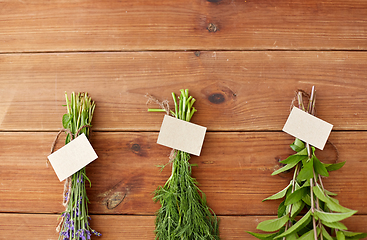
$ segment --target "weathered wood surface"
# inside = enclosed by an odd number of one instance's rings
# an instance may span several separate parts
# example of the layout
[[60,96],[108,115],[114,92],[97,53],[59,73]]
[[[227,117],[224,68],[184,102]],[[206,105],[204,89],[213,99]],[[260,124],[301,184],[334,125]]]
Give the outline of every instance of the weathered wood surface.
[[6,0],[0,2],[0,52],[77,51],[187,50],[252,50],[275,49],[309,50],[330,49],[356,50],[367,49],[366,33],[367,29],[367,2],[363,0],[338,0],[321,2],[317,0],[302,1],[284,0],[274,1],[260,0],[234,0],[187,1],[183,0],[155,1],[147,0],[131,2],[127,1],[100,0],[96,1],[28,0],[16,1]]
[[[161,99],[171,99],[171,91],[177,92],[182,88],[189,88],[192,94],[198,101],[194,104],[198,110],[192,121],[207,127],[209,131],[234,131],[281,130],[289,113],[290,104],[294,96],[294,91],[299,88],[309,91],[313,84],[318,91],[317,112],[320,118],[334,124],[334,130],[367,130],[367,114],[365,107],[367,96],[367,55],[363,52],[266,52],[204,52],[197,56],[192,52],[165,52],[42,54],[20,54],[0,55],[0,129],[4,131],[55,131],[60,128],[62,115],[66,112],[64,92],[81,91],[89,92],[97,104],[96,113],[93,120],[94,130],[113,131],[159,131],[162,119],[162,114],[147,113],[145,93],[149,93]],[[148,105],[153,108],[157,105]]]
[[[199,165],[193,169],[193,176],[197,178],[201,188],[207,195],[208,204],[218,215],[267,215],[276,214],[279,201],[260,202],[265,198],[284,188],[290,181],[292,173],[270,176],[274,170],[280,167],[278,161],[292,154],[289,144],[293,142],[293,138],[284,133],[233,133],[207,133],[201,157],[193,157],[190,161]],[[152,192],[166,181],[170,174],[169,166],[161,173],[156,166],[167,163],[170,149],[156,144],[157,133],[97,133],[92,136],[92,143],[99,158],[87,167],[88,176],[92,182],[92,188],[87,190],[91,202],[89,211],[94,214],[116,214],[153,215],[160,205],[152,202]],[[46,168],[46,157],[49,153],[50,145],[56,133],[14,133],[0,133],[0,145],[3,149],[0,153],[0,212],[49,213],[62,212],[63,208],[61,204],[63,184],[59,182],[52,168]],[[367,139],[365,132],[333,132],[330,139],[340,152],[339,161],[346,160],[346,165],[336,173],[331,173],[330,177],[324,180],[326,189],[339,194],[338,198],[342,204],[352,209],[359,210],[358,214],[367,214],[367,208],[365,201],[367,194],[365,190],[367,165],[366,154]],[[317,154],[322,161],[332,163],[336,158],[336,152],[329,143],[325,150]]]
[[[57,235],[55,231],[55,225],[57,225],[57,215],[49,214],[45,215],[35,214],[0,214],[0,230],[1,232],[0,239],[25,239],[29,240],[50,239],[57,239]],[[92,227],[98,231],[103,231],[103,235],[98,238],[92,238],[101,240],[108,239],[122,239],[131,240],[140,239],[138,240],[154,239],[154,216],[131,216],[109,215],[98,215],[92,217],[91,223]],[[223,240],[232,239],[250,240],[256,239],[244,231],[256,231],[256,227],[258,222],[275,217],[263,216],[220,216],[220,233]],[[367,216],[354,216],[344,221],[350,231],[367,231]]]
[[[152,202],[152,192],[166,181],[170,173],[169,165],[161,174],[155,165],[167,163],[170,149],[157,145],[156,140],[163,116],[159,113],[148,113],[145,94],[149,93],[161,99],[171,100],[171,92],[187,87],[197,100],[195,104],[198,112],[191,121],[209,127],[201,157],[192,157],[191,162],[199,164],[192,171],[207,196],[208,203],[221,218],[220,228],[222,239],[256,239],[247,234],[246,230],[254,231],[260,221],[274,217],[279,201],[260,202],[265,198],[286,186],[291,178],[291,172],[271,177],[271,172],[280,167],[278,161],[293,153],[288,146],[294,139],[281,131],[289,112],[290,104],[296,89],[310,90],[313,84],[317,90],[317,116],[335,125],[330,139],[338,149],[340,161],[348,160],[346,165],[324,181],[326,188],[336,193],[342,205],[359,211],[356,215],[345,221],[350,230],[367,232],[366,180],[367,162],[367,114],[366,110],[367,88],[367,20],[365,0],[296,1],[290,0],[198,0],[194,1],[172,0],[163,1],[65,0],[0,0],[0,239],[58,239],[54,231],[59,213],[63,211],[61,196],[63,188],[51,167],[46,168],[46,159],[64,113],[64,92],[89,92],[97,104],[93,125],[92,143],[100,157],[86,168],[93,185],[88,190],[93,227],[104,234],[100,239],[154,239],[154,214],[160,205]],[[329,143],[325,150],[316,154],[325,162],[335,161],[337,153]],[[57,147],[64,145],[61,139]]]

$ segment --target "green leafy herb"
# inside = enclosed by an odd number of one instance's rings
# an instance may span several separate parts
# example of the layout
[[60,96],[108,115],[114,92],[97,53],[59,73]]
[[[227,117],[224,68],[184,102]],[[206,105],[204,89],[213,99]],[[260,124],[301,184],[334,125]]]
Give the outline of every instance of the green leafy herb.
[[[278,219],[267,220],[258,224],[257,229],[272,233],[263,234],[248,232],[252,235],[263,240],[284,238],[283,240],[297,239],[300,240],[311,240],[324,239],[329,240],[360,239],[366,237],[367,233],[355,233],[346,231],[347,228],[341,221],[358,212],[341,206],[337,200],[333,198],[336,194],[330,192],[325,189],[322,181],[322,177],[329,177],[329,171],[334,171],[339,169],[346,163],[324,164],[315,156],[315,148],[310,146],[298,139],[296,139],[290,146],[297,153],[282,161],[285,166],[273,172],[272,176],[294,168],[293,178],[288,186],[279,192],[265,199],[266,200],[285,198],[278,208]],[[305,108],[302,98],[305,92],[299,91],[297,94],[299,108],[309,113],[314,115],[315,109],[315,92],[313,88],[307,108]],[[296,219],[297,215],[305,208],[307,213],[297,221]],[[335,236],[330,236],[331,232]]]
[[[66,206],[66,210],[62,214],[62,218],[58,227],[59,235],[59,240],[69,240],[90,239],[92,234],[99,236],[101,236],[101,234],[90,228],[88,220],[90,218],[88,214],[88,205],[89,201],[87,195],[85,185],[85,181],[88,181],[91,187],[91,183],[86,174],[85,168],[83,168],[68,178],[69,186],[69,190],[66,194],[64,201],[64,205]],[[95,107],[94,103],[87,93],[80,93],[76,94],[73,92],[69,101],[67,94],[65,92],[67,110],[67,114],[63,116],[62,121],[63,127],[68,130],[65,144],[67,144],[78,135],[84,133],[88,139],[89,138],[91,123]]]
[[[157,213],[157,215],[155,223],[156,227],[155,231],[156,235],[155,239],[164,240],[205,240],[220,239],[218,225],[219,221],[215,214],[207,205],[205,195],[197,186],[197,181],[191,175],[193,165],[189,163],[190,154],[175,149],[172,161],[172,171],[171,175],[163,187],[159,186],[155,192],[153,200],[156,202],[160,201],[161,207]],[[175,111],[169,111],[172,116],[185,121],[190,121],[196,110],[193,106],[195,99],[190,96],[188,89],[182,91],[177,101],[174,92],[172,95],[175,106]],[[148,109],[151,111],[162,112],[167,110],[153,109]]]

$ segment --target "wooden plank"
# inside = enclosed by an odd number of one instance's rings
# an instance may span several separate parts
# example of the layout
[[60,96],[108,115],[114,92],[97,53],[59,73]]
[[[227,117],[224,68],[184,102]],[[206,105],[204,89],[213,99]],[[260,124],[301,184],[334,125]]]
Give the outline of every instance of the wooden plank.
[[[113,131],[158,131],[163,117],[161,113],[147,113],[145,93],[149,93],[162,99],[171,99],[171,92],[188,87],[197,101],[195,105],[198,110],[192,121],[207,127],[209,131],[228,131],[281,130],[289,113],[290,104],[294,96],[294,91],[300,88],[309,91],[314,84],[317,90],[317,113],[320,118],[333,124],[335,130],[367,130],[367,112],[364,111],[367,97],[367,75],[365,70],[367,66],[367,55],[362,52],[202,52],[198,58],[193,52],[143,52],[139,53],[93,53],[71,54],[22,54],[0,55],[0,130],[9,131],[55,131],[60,128],[62,115],[66,112],[64,96],[65,91],[88,91],[97,104],[93,122],[94,130]],[[153,104],[148,107],[158,107]]]
[[274,2],[266,0],[259,1],[207,0],[200,0],[188,2],[183,0],[157,1],[145,0],[133,3],[124,1],[101,0],[97,1],[68,1],[56,0],[45,2],[41,0],[26,0],[22,1],[0,1],[0,52],[78,51],[130,51],[155,50],[236,50],[281,49],[304,50],[333,49],[354,50],[367,49],[366,36],[367,24],[365,11],[367,4],[365,0],[331,0],[321,2],[317,0],[303,1],[283,0]]
[[[154,239],[154,216],[103,215],[92,216],[91,226],[102,233],[101,237],[94,237],[91,239],[120,239],[133,240],[140,239],[144,240],[149,239]],[[0,214],[0,231],[2,232],[0,239],[27,239],[31,240],[36,239],[57,239],[57,235],[54,228],[57,224],[57,215],[45,214]],[[252,240],[256,239],[244,231],[258,231],[255,229],[258,222],[275,217],[255,216],[220,216],[220,231],[221,239],[239,239]],[[367,232],[367,216],[354,216],[344,222],[350,231],[354,231]]]
[[[265,198],[284,188],[290,181],[292,173],[270,176],[272,172],[279,167],[278,159],[284,159],[293,152],[288,146],[294,139],[285,133],[207,133],[201,157],[192,157],[191,162],[199,165],[193,169],[193,175],[198,181],[202,190],[206,193],[209,206],[219,215],[265,215],[276,214],[279,201],[260,202]],[[130,214],[153,215],[160,205],[152,202],[152,193],[159,185],[163,185],[170,175],[170,169],[168,165],[161,174],[156,166],[167,163],[170,149],[156,144],[157,133],[98,133],[92,135],[92,143],[99,158],[87,167],[88,176],[92,182],[92,188],[88,188],[88,195],[91,202],[90,212],[96,214]],[[0,212],[45,213],[63,212],[63,208],[61,204],[63,184],[59,182],[51,167],[46,168],[46,157],[56,133],[19,133],[0,133],[0,145],[3,149],[0,153]],[[338,198],[342,205],[359,211],[358,214],[367,214],[367,207],[364,203],[367,196],[365,189],[366,181],[365,173],[367,170],[366,151],[367,140],[365,132],[331,132],[331,140],[339,150],[339,161],[347,161],[346,165],[336,172],[332,172],[324,182],[326,189],[339,194]],[[320,160],[329,163],[336,160],[336,152],[329,143],[324,151],[316,153]],[[59,146],[63,145],[62,139]]]

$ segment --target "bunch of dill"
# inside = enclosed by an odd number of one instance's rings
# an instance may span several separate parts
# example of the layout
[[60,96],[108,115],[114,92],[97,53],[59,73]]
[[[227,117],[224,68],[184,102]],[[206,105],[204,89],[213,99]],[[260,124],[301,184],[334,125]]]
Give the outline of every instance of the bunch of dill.
[[[87,195],[85,185],[85,180],[88,181],[91,187],[91,183],[86,174],[85,167],[72,175],[68,181],[70,181],[70,186],[64,200],[67,209],[62,214],[62,218],[59,227],[59,240],[82,240],[91,239],[92,234],[99,236],[101,236],[101,234],[90,228],[88,220],[90,219],[88,212],[88,205],[89,201]],[[78,135],[84,133],[88,139],[89,138],[91,123],[95,107],[94,101],[89,97],[87,93],[80,93],[76,94],[72,92],[70,102],[67,95],[65,92],[67,111],[68,113],[64,115],[62,120],[63,126],[67,130],[68,134],[66,138],[65,144],[67,144]]]
[[[155,231],[156,235],[155,239],[164,240],[177,240],[181,239],[188,240],[195,240],[199,239],[204,240],[220,239],[218,225],[219,221],[214,212],[207,206],[205,194],[198,188],[196,180],[191,176],[193,164],[189,164],[190,154],[175,149],[174,158],[172,162],[172,171],[171,175],[163,187],[160,185],[154,193],[154,202],[160,202],[161,206],[157,213],[155,224],[156,226]],[[189,92],[187,88],[186,90],[180,90],[181,94],[178,98],[178,103],[174,92],[172,95],[175,106],[175,111],[170,111],[171,115],[179,119],[186,121],[190,121],[196,110],[193,105],[196,100],[191,96],[189,96]],[[149,111],[166,111],[159,109],[149,109]]]

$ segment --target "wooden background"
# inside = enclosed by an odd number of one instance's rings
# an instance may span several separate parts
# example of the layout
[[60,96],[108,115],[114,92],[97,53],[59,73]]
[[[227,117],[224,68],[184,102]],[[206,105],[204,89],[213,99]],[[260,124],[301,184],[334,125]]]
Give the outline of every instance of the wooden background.
[[[170,93],[186,87],[197,100],[196,107],[198,111],[191,121],[208,127],[201,157],[192,157],[191,162],[199,164],[193,171],[207,197],[210,206],[221,219],[220,228],[222,239],[255,239],[244,231],[254,231],[258,222],[276,215],[278,201],[261,202],[261,200],[285,187],[292,175],[269,176],[279,166],[278,161],[293,153],[289,146],[294,139],[281,131],[287,117],[295,90],[303,89],[309,92],[313,84],[317,87],[317,116],[335,125],[329,140],[338,148],[340,161],[347,161],[345,166],[325,180],[326,188],[339,194],[338,198],[343,206],[357,210],[357,214],[344,222],[351,231],[367,231],[367,108],[367,1],[363,0],[245,0],[176,0],[156,1],[150,0],[128,1],[106,0],[0,0],[0,239],[58,239],[55,230],[58,214],[64,210],[61,204],[63,184],[59,182],[52,168],[46,166],[46,158],[65,112],[64,93],[83,91],[89,93],[97,104],[93,124],[94,133],[91,140],[99,158],[86,168],[93,187],[88,189],[92,227],[104,235],[98,239],[154,239],[154,214],[160,205],[152,202],[152,193],[158,185],[163,185],[170,173],[169,166],[161,174],[155,165],[167,163],[170,150],[155,143],[163,116],[161,113],[148,113],[145,94],[149,93],[161,99],[171,99]],[[316,153],[323,162],[334,162],[337,154],[329,143],[324,151]]]

